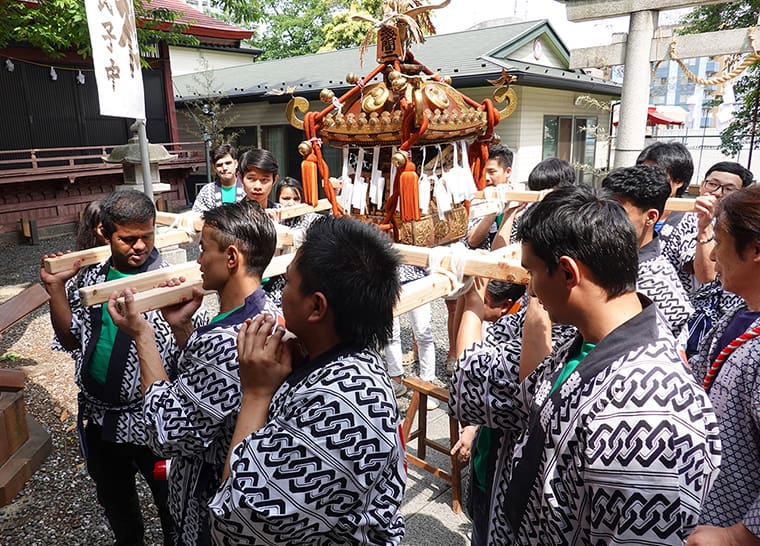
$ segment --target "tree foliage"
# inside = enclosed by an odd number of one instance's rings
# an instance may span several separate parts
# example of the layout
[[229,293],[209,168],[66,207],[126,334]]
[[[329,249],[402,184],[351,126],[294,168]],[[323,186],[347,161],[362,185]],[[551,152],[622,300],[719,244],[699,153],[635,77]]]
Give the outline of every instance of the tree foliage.
[[370,28],[367,24],[351,20],[350,15],[357,12],[378,16],[381,12],[382,0],[214,0],[213,6],[223,12],[212,14],[228,22],[254,30],[254,35],[248,43],[265,51],[260,60],[270,60],[331,50],[358,45]]
[[325,37],[324,44],[320,47],[319,52],[334,50],[357,46],[361,43],[367,33],[374,31],[371,23],[353,20],[352,16],[358,13],[378,17],[382,12],[382,0],[365,0],[361,3],[352,1],[348,9],[335,14],[331,22],[327,23],[323,29]]
[[[752,134],[760,129],[760,119],[758,119],[758,104],[760,100],[760,60],[758,60],[733,82],[736,105],[732,122],[721,132],[721,153],[734,156],[751,140]],[[760,8],[760,0],[746,0],[746,1],[700,6],[685,16],[682,22],[681,34],[690,34],[749,27],[757,25]],[[755,137],[753,148],[760,149],[760,138]]]
[[208,60],[201,55],[197,69],[192,78],[193,82],[189,89],[189,93],[202,98],[186,101],[184,109],[180,110],[184,116],[194,124],[197,129],[198,133],[209,139],[209,147],[213,148],[226,142],[236,141],[245,131],[241,129],[237,130],[231,129],[237,117],[232,103],[222,101],[223,93],[215,79],[214,71],[210,68]]
[[[52,57],[59,57],[68,51],[75,51],[84,58],[91,54],[91,47],[85,7],[83,0],[40,0],[34,5],[18,0],[5,0],[0,3],[0,47],[6,47],[10,45],[25,45],[40,49]],[[142,51],[147,52],[155,51],[156,46],[161,40],[173,44],[193,45],[198,43],[194,37],[182,34],[186,26],[175,23],[179,14],[167,9],[147,9],[141,0],[134,0],[135,13],[139,23],[137,31],[139,43]]]

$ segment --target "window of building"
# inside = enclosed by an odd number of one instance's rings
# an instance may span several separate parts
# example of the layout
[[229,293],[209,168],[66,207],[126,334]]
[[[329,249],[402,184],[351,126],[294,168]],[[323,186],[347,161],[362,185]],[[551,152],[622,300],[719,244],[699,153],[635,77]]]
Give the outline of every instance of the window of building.
[[593,168],[595,163],[596,137],[595,129],[598,124],[598,117],[552,116],[544,116],[543,148],[542,159],[556,157],[568,161],[576,167],[577,178],[579,182],[591,181],[591,176],[583,171],[587,169]]

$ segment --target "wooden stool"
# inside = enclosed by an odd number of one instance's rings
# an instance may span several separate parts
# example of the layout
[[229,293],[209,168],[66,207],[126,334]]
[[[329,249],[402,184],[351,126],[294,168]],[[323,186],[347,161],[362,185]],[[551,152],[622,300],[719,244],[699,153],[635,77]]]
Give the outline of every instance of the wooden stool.
[[[456,456],[450,455],[451,448],[459,441],[459,423],[454,417],[449,417],[449,447],[427,438],[427,401],[429,395],[447,405],[449,396],[448,390],[436,386],[430,382],[414,377],[408,377],[403,380],[406,387],[412,390],[413,394],[402,428],[407,448],[406,458],[408,462],[443,479],[451,484],[452,496],[452,508],[455,513],[461,513],[461,469],[462,465]],[[450,473],[425,461],[427,447],[434,449],[450,457]],[[408,443],[415,439],[418,441],[417,456],[410,454],[408,450]],[[418,427],[416,431],[411,431],[414,418],[418,413]]]

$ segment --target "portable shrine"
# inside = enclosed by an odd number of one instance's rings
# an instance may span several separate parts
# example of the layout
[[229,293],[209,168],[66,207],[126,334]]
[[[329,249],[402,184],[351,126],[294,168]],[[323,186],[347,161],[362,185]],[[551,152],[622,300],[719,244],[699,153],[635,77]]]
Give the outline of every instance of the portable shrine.
[[[395,241],[411,245],[430,247],[458,240],[466,234],[470,199],[485,186],[485,164],[488,157],[488,146],[498,140],[493,130],[500,121],[513,113],[516,107],[516,93],[509,87],[514,79],[504,72],[499,80],[489,82],[496,86],[492,98],[478,103],[452,87],[450,77],[433,72],[412,54],[411,44],[424,42],[424,33],[434,34],[435,30],[430,18],[431,10],[444,7],[448,1],[435,5],[424,5],[418,0],[385,0],[383,19],[379,21],[360,16],[355,17],[372,22],[376,27],[359,50],[362,57],[373,34],[377,36],[377,66],[366,75],[348,74],[345,80],[354,86],[338,98],[331,89],[322,89],[320,99],[328,105],[319,112],[310,112],[308,100],[295,96],[287,106],[287,117],[292,126],[305,132],[306,138],[298,147],[303,156],[302,169],[304,201],[314,206],[318,200],[318,182],[319,178],[334,215],[351,215],[373,223],[392,234]],[[341,148],[343,161],[337,192],[322,153],[325,144]],[[507,103],[501,110],[494,104]],[[296,112],[305,114],[301,120]]]

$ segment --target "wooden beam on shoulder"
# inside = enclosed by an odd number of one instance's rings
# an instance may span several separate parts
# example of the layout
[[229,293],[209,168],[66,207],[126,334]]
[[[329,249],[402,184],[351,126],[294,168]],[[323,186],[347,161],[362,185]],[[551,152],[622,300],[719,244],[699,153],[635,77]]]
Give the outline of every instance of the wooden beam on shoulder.
[[[180,265],[162,269],[158,271],[142,273],[125,279],[119,279],[79,290],[84,306],[90,306],[104,303],[114,291],[120,292],[129,287],[136,287],[139,291],[135,296],[135,307],[140,313],[187,301],[192,297],[192,287],[202,287],[202,281],[199,267],[197,263],[188,262]],[[292,253],[274,257],[265,270],[263,276],[265,278],[284,274],[294,255]],[[159,283],[181,276],[176,273],[185,271],[186,282],[180,285],[171,287],[159,287]],[[119,301],[124,302],[121,297]]]
[[669,198],[666,203],[665,210],[672,212],[694,212],[695,200],[686,198]]
[[[475,213],[484,216],[489,213],[493,213],[499,204],[507,201],[526,202],[538,202],[549,192],[541,191],[510,191],[504,192],[500,195],[490,187],[485,190],[482,190],[475,193],[474,198],[483,200],[473,202],[470,216],[473,217],[473,208],[478,212]],[[695,200],[690,198],[668,198],[666,205],[665,210],[673,212],[694,212],[694,208]],[[481,214],[482,210],[486,214]]]
[[394,309],[394,316],[399,316],[409,311],[448,295],[454,290],[451,277],[441,273],[432,273],[429,275],[420,279],[406,283],[402,287],[400,299]]
[[163,282],[180,277],[184,277],[189,280],[195,280],[200,278],[200,265],[196,262],[188,262],[131,276],[127,278],[122,278],[79,289],[80,298],[83,306],[87,307],[105,302],[113,292],[120,292],[128,288],[133,287],[142,292],[158,287]]
[[279,214],[280,220],[283,220],[305,215],[309,213],[315,213],[330,210],[332,206],[328,199],[319,199],[317,206],[313,207],[304,203],[288,207],[284,207],[279,209],[273,209]]
[[[202,215],[191,211],[180,213],[174,213],[157,211],[156,216],[156,224],[164,226],[172,226],[182,229],[190,229],[196,232],[202,231],[203,223]],[[267,212],[282,220],[298,217],[310,213],[322,212],[331,209],[331,205],[328,199],[320,199],[316,208],[304,203],[295,206],[272,209],[267,209]]]
[[196,232],[201,232],[204,223],[201,215],[200,214],[189,211],[180,214],[161,211],[156,211],[156,224],[164,226],[174,226],[180,229],[190,229]]
[[[464,276],[476,276],[522,284],[528,284],[529,276],[526,270],[520,265],[521,254],[519,245],[512,245],[502,250],[486,253],[470,250],[460,250],[461,257],[464,261]],[[430,266],[430,256],[432,252],[430,248],[399,244],[393,245],[401,255],[402,261],[407,264],[425,268]],[[448,270],[453,270],[450,255],[444,255],[441,260],[441,267]]]
[[[84,267],[100,263],[106,259],[111,255],[110,246],[104,245],[84,250],[66,253],[61,256],[44,259],[44,266],[47,271],[54,274],[64,270],[71,269],[76,261],[80,261],[80,267]],[[156,248],[163,248],[191,242],[191,237],[186,232],[177,230],[169,230],[156,234],[154,244]]]

